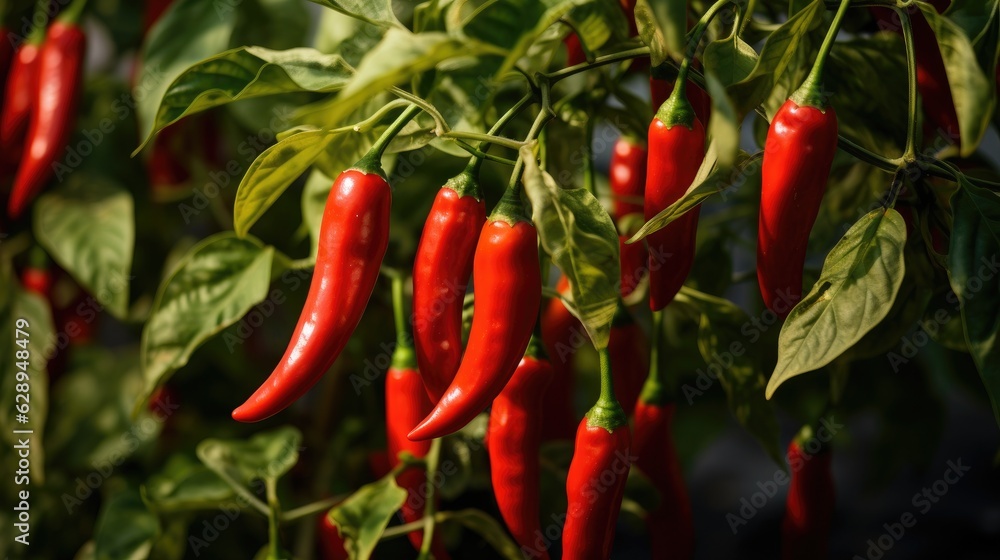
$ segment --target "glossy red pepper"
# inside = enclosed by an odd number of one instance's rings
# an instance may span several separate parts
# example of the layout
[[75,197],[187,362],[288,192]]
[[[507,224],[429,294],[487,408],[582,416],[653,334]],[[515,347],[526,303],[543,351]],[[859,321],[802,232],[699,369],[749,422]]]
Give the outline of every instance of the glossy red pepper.
[[[388,455],[390,467],[395,469],[400,463],[399,452],[407,451],[417,458],[425,458],[431,447],[431,441],[415,442],[407,439],[407,435],[426,415],[433,408],[424,388],[424,383],[417,369],[413,349],[397,345],[393,358],[393,362],[387,374],[385,391],[386,397],[386,418]],[[400,511],[405,524],[423,519],[426,481],[426,470],[418,468],[409,468],[397,475],[397,484],[409,494]],[[436,537],[431,545],[435,558],[445,560],[450,557]],[[408,539],[418,551],[423,543],[423,530],[409,532]]]
[[[2,111],[0,111],[0,149],[3,153],[4,168],[12,175],[16,170],[24,148],[25,137],[38,82],[38,63],[41,39],[45,36],[43,28],[38,35],[34,34],[17,50],[5,85]],[[10,44],[6,39],[2,43]]]
[[[542,441],[563,440],[573,440],[578,422],[573,400],[575,386],[574,359],[577,348],[587,341],[583,324],[569,311],[560,298],[554,297],[547,302],[542,315],[542,336],[549,359],[553,369],[553,380],[545,392],[545,404],[541,426]],[[570,286],[568,279],[563,275],[555,287],[560,294],[569,294]]]
[[[705,131],[701,121],[697,118],[686,98],[675,92],[660,108],[650,126],[648,134],[649,153],[644,212],[647,221],[682,197],[693,182],[705,154]],[[655,311],[662,309],[671,301],[686,280],[694,261],[696,235],[700,206],[690,210],[665,227],[646,237],[649,257],[650,291],[650,308]]]
[[285,354],[271,375],[249,399],[232,413],[233,418],[242,422],[256,422],[277,414],[309,390],[331,366],[345,346],[359,322],[373,290],[388,243],[391,199],[390,186],[375,164],[369,162],[343,172],[335,181],[326,203],[319,236],[319,248],[312,280],[304,307]]
[[433,402],[437,402],[453,380],[462,357],[462,312],[465,292],[472,270],[474,256],[480,233],[486,220],[486,213],[478,183],[471,169],[450,180],[438,192],[424,226],[416,254],[413,271],[413,324],[416,355],[427,393]]
[[660,495],[660,502],[657,508],[649,512],[646,522],[650,539],[652,558],[674,558],[681,560],[693,558],[694,534],[691,506],[673,440],[672,421],[677,406],[673,403],[660,403],[655,399],[640,399],[635,408],[633,450],[636,467],[647,476],[650,482]]
[[340,534],[339,529],[333,522],[328,514],[323,514],[318,518],[317,525],[317,536],[319,544],[320,560],[348,560],[349,556],[346,550],[346,543],[344,539]]
[[788,459],[792,475],[786,502],[786,510],[782,525],[782,560],[795,560],[805,558],[826,558],[828,553],[830,530],[834,508],[835,496],[831,467],[831,453],[828,447],[823,447],[814,455],[809,454],[794,440],[788,448]]
[[459,430],[485,409],[501,391],[511,377],[527,346],[539,311],[541,295],[541,279],[537,248],[537,232],[523,210],[518,194],[510,188],[483,228],[477,247],[474,263],[474,292],[478,295],[467,347],[462,361],[453,381],[428,417],[408,435],[411,439],[418,440],[441,437]]
[[610,355],[612,371],[614,371],[615,392],[626,416],[631,416],[647,376],[649,368],[649,349],[645,334],[632,318],[626,307],[620,303],[612,323],[608,349]]
[[542,422],[543,406],[547,406],[545,392],[555,373],[540,347],[542,343],[533,337],[527,352],[517,367],[513,376],[492,404],[488,429],[488,448],[493,489],[500,513],[515,540],[528,557],[538,559],[549,559],[547,548],[539,546],[538,538],[542,534],[540,522],[540,456],[541,434],[539,427]]
[[646,180],[647,154],[646,148],[636,140],[623,136],[616,141],[609,166],[609,177],[610,187],[613,197],[613,216],[617,221],[627,214],[643,212],[643,197]]
[[824,111],[812,106],[801,106],[793,99],[789,99],[774,116],[767,135],[762,166],[762,194],[758,233],[757,272],[760,289],[766,306],[780,317],[785,317],[802,296],[803,267],[809,234],[818,214],[837,145],[837,119],[832,106]]
[[[31,113],[24,151],[8,204],[8,214],[16,219],[21,214],[42,189],[53,173],[53,168],[63,156],[76,123],[76,107],[82,84],[83,65],[86,51],[86,38],[81,27],[72,20],[58,19],[49,27],[38,57],[38,83]],[[74,5],[80,5],[78,0]]]
[[613,544],[616,524],[623,497],[625,485],[631,465],[631,438],[626,417],[614,396],[611,367],[607,349],[599,351],[601,362],[601,397],[578,427],[573,456],[569,469],[566,483],[568,503],[567,516],[562,538],[563,560],[609,560]]

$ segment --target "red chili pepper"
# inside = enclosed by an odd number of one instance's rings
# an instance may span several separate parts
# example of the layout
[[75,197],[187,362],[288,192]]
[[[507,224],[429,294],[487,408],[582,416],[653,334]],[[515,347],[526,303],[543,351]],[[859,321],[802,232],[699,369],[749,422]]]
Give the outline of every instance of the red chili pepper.
[[623,298],[627,297],[633,292],[647,272],[647,250],[643,241],[631,244],[625,244],[630,236],[619,235],[620,261],[620,293]]
[[[424,458],[430,450],[431,441],[412,442],[406,436],[426,415],[432,407],[424,388],[424,383],[417,369],[413,349],[402,345],[397,345],[386,380],[386,418],[388,455],[390,466],[395,469],[400,463],[399,452],[407,451],[417,458]],[[426,479],[426,470],[409,467],[397,476],[397,484],[407,492],[408,496],[401,509],[402,518],[405,524],[423,519]],[[450,557],[436,537],[431,544],[435,558],[445,560]],[[409,532],[408,539],[418,551],[423,543],[423,530]]]
[[[695,115],[687,98],[675,91],[659,109],[649,128],[648,137],[649,154],[645,200],[645,217],[647,221],[682,197],[693,181],[705,154],[705,132],[702,123]],[[696,235],[700,206],[684,214],[664,228],[648,236],[650,287],[650,308],[656,312],[666,306],[681,288],[690,271],[694,261]]]
[[808,453],[795,440],[789,445],[788,458],[792,475],[786,502],[786,510],[782,525],[782,560],[796,560],[804,558],[824,558],[828,556],[829,537],[835,501],[835,496],[831,468],[831,453],[828,447],[823,447],[814,456]]
[[348,560],[349,556],[346,550],[346,542],[339,532],[339,528],[333,523],[328,514],[323,514],[318,519],[317,535],[319,543],[320,556],[321,560]]
[[[16,176],[8,205],[8,212],[11,217],[19,217],[53,174],[53,167],[63,155],[75,125],[77,100],[82,84],[82,74],[86,48],[86,38],[81,27],[71,19],[57,19],[49,28],[38,56],[38,83],[27,134],[26,147]],[[73,5],[80,5],[79,0]],[[72,11],[76,16],[78,11]]]
[[313,277],[304,307],[286,352],[272,374],[250,398],[232,413],[233,418],[242,422],[257,422],[278,413],[308,391],[333,364],[358,324],[373,290],[388,243],[391,199],[391,189],[384,176],[369,163],[363,160],[353,168],[343,172],[335,181],[326,203],[320,231],[319,248]]
[[[541,436],[543,441],[561,440],[572,440],[575,434],[577,423],[577,416],[574,408],[573,397],[575,388],[573,361],[576,349],[586,341],[584,328],[578,319],[567,309],[561,298],[553,297],[548,301],[542,315],[542,336],[553,370],[553,381],[545,392],[545,404],[541,426]],[[555,287],[560,294],[569,294],[570,286],[568,279],[563,275]]]
[[47,299],[51,296],[52,288],[54,281],[52,273],[48,269],[32,266],[28,266],[22,271],[21,280],[22,286],[24,290],[34,293]]
[[818,214],[837,144],[837,119],[832,106],[822,110],[810,105],[800,106],[792,97],[779,109],[771,123],[766,140],[762,168],[762,195],[758,233],[757,270],[760,290],[767,308],[784,318],[802,295],[802,274],[809,234]]
[[636,406],[634,416],[634,438],[633,449],[636,467],[647,476],[660,495],[661,500],[657,508],[649,512],[646,520],[652,552],[652,558],[664,558],[689,559],[693,556],[694,544],[694,533],[691,507],[673,440],[672,421],[676,408],[675,403],[658,403],[656,399],[640,399]]
[[462,317],[463,299],[472,270],[474,256],[480,233],[486,220],[485,206],[477,180],[472,170],[466,170],[448,182],[438,193],[425,223],[416,254],[413,271],[413,315],[414,343],[418,362],[427,392],[433,402],[437,402],[453,380],[460,364],[462,353]]
[[617,140],[612,155],[609,168],[610,187],[614,198],[613,203],[613,213],[615,220],[619,220],[627,214],[643,212],[643,197],[646,180],[647,154],[646,148],[636,140],[623,136]]
[[[3,153],[4,166],[12,175],[16,170],[23,151],[26,132],[38,84],[38,63],[41,41],[44,36],[44,27],[38,30],[16,51],[5,86],[2,110],[0,114],[0,149]],[[6,39],[2,43],[10,45]]]
[[611,365],[607,349],[599,351],[601,362],[601,397],[580,424],[577,433],[574,451],[567,478],[568,511],[562,539],[564,560],[606,560],[610,558],[618,515],[630,466],[630,449],[631,439],[626,417],[614,396]]
[[567,51],[566,67],[573,66],[586,62],[586,56],[583,50],[579,36],[574,32],[567,36],[564,41]]
[[647,340],[641,328],[635,323],[626,307],[620,303],[612,323],[608,349],[610,356],[612,369],[615,373],[615,392],[627,417],[631,416],[649,371],[648,355],[649,351]]
[[[710,120],[712,104],[711,98],[705,90],[689,79],[686,86],[687,98],[694,110],[696,116],[703,126]],[[658,79],[650,77],[650,83],[651,97],[654,110],[662,106],[671,95],[675,84],[671,81]],[[696,68],[700,65],[696,59],[692,64]]]
[[514,538],[524,552],[532,558],[548,560],[549,556],[546,548],[540,548],[537,539],[541,533],[540,516],[540,463],[539,458],[541,439],[539,428],[542,422],[543,406],[547,406],[545,392],[555,372],[544,355],[540,341],[533,337],[525,354],[511,379],[493,402],[490,414],[488,431],[490,464],[493,489],[501,515]]
[[539,311],[541,279],[537,248],[537,232],[524,212],[518,194],[509,188],[484,227],[478,243],[474,263],[474,292],[478,294],[467,349],[455,378],[430,415],[408,435],[411,439],[418,440],[441,437],[459,430],[486,408],[501,391],[511,377],[527,346]]

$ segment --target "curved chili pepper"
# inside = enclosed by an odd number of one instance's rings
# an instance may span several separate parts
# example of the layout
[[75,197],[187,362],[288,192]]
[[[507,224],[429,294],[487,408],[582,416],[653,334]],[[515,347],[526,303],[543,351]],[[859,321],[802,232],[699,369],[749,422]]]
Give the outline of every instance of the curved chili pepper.
[[[585,331],[581,323],[567,308],[560,297],[552,297],[547,303],[541,317],[542,337],[553,371],[553,380],[545,391],[545,405],[540,429],[542,441],[571,440],[575,435],[577,419],[573,401],[575,382],[573,362],[576,349],[586,341]],[[556,286],[557,293],[568,294],[570,290],[568,278],[562,276]]]
[[[682,197],[693,181],[705,154],[705,132],[702,123],[695,115],[686,97],[675,91],[659,109],[649,128],[648,137],[649,154],[644,212],[647,221]],[[690,271],[694,261],[696,235],[700,206],[690,210],[665,227],[648,236],[650,287],[650,308],[656,312],[666,306],[681,288]]]
[[[386,380],[386,416],[388,459],[391,468],[396,468],[400,463],[399,452],[407,451],[417,458],[424,458],[430,451],[431,441],[412,442],[405,436],[431,411],[432,405],[426,394],[421,376],[417,369],[413,348],[397,344]],[[424,514],[424,490],[427,481],[425,469],[407,468],[396,477],[397,483],[409,495],[401,508],[403,522],[408,523],[422,519]],[[436,536],[432,543],[433,553],[436,559],[446,560],[450,557]],[[415,549],[420,550],[423,540],[423,530],[409,532],[408,537]]]
[[548,551],[536,542],[541,531],[540,518],[540,454],[541,434],[538,428],[542,421],[543,405],[547,406],[545,394],[555,372],[544,355],[540,341],[533,337],[524,356],[506,386],[493,402],[490,413],[488,430],[491,476],[494,493],[500,513],[515,540],[530,558],[549,559]]
[[785,317],[802,296],[802,274],[809,234],[818,214],[837,144],[837,119],[832,106],[823,110],[809,105],[801,106],[791,97],[779,110],[772,121],[766,139],[762,167],[762,194],[758,233],[757,272],[760,289],[765,305],[780,317]]
[[[0,114],[0,148],[5,165],[13,174],[17,167],[23,151],[25,136],[38,84],[38,63],[41,41],[44,36],[44,28],[34,34],[16,51],[5,86],[2,110]],[[9,41],[2,42],[9,45]]]
[[527,346],[539,311],[541,295],[541,279],[537,248],[537,232],[524,212],[517,192],[509,188],[482,230],[474,261],[474,292],[478,294],[467,349],[453,381],[428,417],[409,434],[410,439],[419,440],[441,437],[459,430],[485,409],[501,391],[511,377]]
[[607,349],[599,351],[601,362],[601,396],[578,427],[573,456],[567,478],[568,511],[562,539],[564,560],[609,560],[614,538],[616,522],[623,498],[625,484],[631,464],[631,439],[626,417],[614,396],[611,365]]
[[82,73],[86,47],[86,38],[81,27],[73,21],[58,19],[49,28],[38,56],[38,84],[31,113],[24,153],[16,176],[8,205],[8,214],[14,218],[19,216],[41,190],[53,173],[53,166],[63,155],[75,125],[77,101],[82,83]]
[[486,220],[486,211],[477,180],[470,169],[449,180],[438,192],[424,226],[416,254],[413,270],[413,325],[416,356],[427,392],[433,402],[437,402],[451,383],[459,367],[462,353],[462,317],[463,299],[472,270],[474,256],[480,233]]
[[814,455],[809,455],[794,439],[788,450],[788,458],[792,474],[786,502],[786,509],[782,524],[782,560],[795,560],[803,558],[825,558],[828,554],[829,538],[835,500],[835,496],[831,468],[831,454],[829,448],[824,446]]
[[315,269],[305,304],[285,354],[271,375],[249,399],[232,413],[233,419],[243,422],[257,422],[278,413],[309,390],[331,366],[345,346],[360,320],[378,278],[380,265],[388,245],[391,197],[390,187],[385,178],[372,166],[360,163],[356,167],[343,172],[335,181],[327,200],[321,225]]
[[608,348],[612,369],[615,373],[615,392],[626,416],[631,416],[649,371],[649,363],[648,358],[649,350],[645,335],[640,327],[632,318],[626,307],[620,302],[612,323]]
[[623,136],[616,141],[609,166],[609,177],[610,187],[613,197],[613,216],[617,221],[627,214],[643,212],[643,195],[646,181],[647,151],[643,145],[634,139]]
[[339,528],[334,524],[329,515],[325,514],[319,517],[317,524],[317,534],[319,545],[320,556],[321,560],[348,560],[349,556],[346,550],[346,543],[343,537],[340,535]]

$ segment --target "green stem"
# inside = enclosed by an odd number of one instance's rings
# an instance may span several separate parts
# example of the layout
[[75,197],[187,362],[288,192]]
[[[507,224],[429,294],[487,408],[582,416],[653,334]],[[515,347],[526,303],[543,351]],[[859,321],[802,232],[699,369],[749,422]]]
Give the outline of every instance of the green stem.
[[273,479],[267,479],[265,483],[269,508],[268,516],[270,557],[275,560],[280,559],[279,522],[281,514],[276,491],[276,481]]
[[74,0],[70,5],[59,14],[58,21],[70,24],[74,24],[77,23],[83,12],[87,4],[87,0]]
[[425,524],[424,519],[419,520],[385,529],[381,535],[379,540],[387,540],[406,535],[414,531],[420,530],[424,528]]
[[285,523],[292,522],[304,517],[308,517],[332,508],[343,502],[346,496],[337,496],[309,504],[284,512],[281,516],[280,522]]
[[435,134],[441,136],[448,132],[450,129],[446,121],[439,111],[431,104],[422,98],[396,86],[392,86],[389,91],[399,97],[406,100],[419,107],[432,117],[435,122]]
[[269,514],[269,507],[245,487],[234,479],[228,474],[223,471],[219,471],[218,474],[232,489],[235,493],[245,500],[249,505],[265,516]]
[[893,177],[887,197],[884,207],[888,208],[893,208],[898,197],[898,195],[902,187],[906,168],[902,167],[896,171]]
[[917,73],[916,58],[912,24],[907,10],[899,8],[894,8],[901,21],[906,54],[907,68],[907,93],[908,105],[906,145],[903,156],[903,160],[911,160],[915,158],[917,107]]
[[487,134],[463,131],[449,131],[439,135],[444,138],[465,139],[499,145],[516,150],[524,143],[515,140],[498,136],[492,136]]
[[380,160],[390,143],[415,116],[421,111],[421,107],[415,105],[411,105],[400,114],[397,118],[386,130],[373,145],[369,151],[369,154],[374,154],[374,157]]
[[516,162],[513,160],[485,152],[480,150],[474,146],[463,140],[455,139],[456,144],[471,155],[479,159],[492,161],[510,166],[514,166]]
[[396,99],[391,101],[376,111],[369,117],[352,125],[341,127],[332,131],[347,130],[351,130],[355,132],[366,132],[386,114],[391,111],[411,104],[407,101],[402,99]]
[[394,321],[396,332],[396,345],[392,357],[392,367],[396,369],[416,369],[416,359],[408,326],[405,296],[404,292],[405,276],[396,274],[391,277],[391,285]]
[[597,57],[594,61],[582,63],[572,66],[550,73],[542,74],[551,84],[567,77],[602,66],[620,61],[647,56],[649,55],[649,48],[646,46]]
[[[487,133],[488,136],[495,136],[514,118],[527,106],[531,103],[534,97],[533,93],[529,92],[519,100],[503,115],[498,119]],[[469,171],[477,177],[484,157],[474,156],[469,164]],[[485,154],[493,140],[483,140],[478,147],[481,153]]]
[[605,347],[598,351],[601,371],[600,376],[600,394],[598,400],[586,415],[589,427],[602,427],[611,432],[618,428],[627,424],[627,418],[615,395],[609,350]]
[[[29,34],[26,40],[26,44],[38,45],[43,42],[46,34],[46,26],[44,22],[42,25],[36,25]],[[49,0],[38,0],[35,9],[33,17],[33,21],[37,21],[48,22],[48,10]]]
[[425,459],[427,463],[426,480],[426,500],[424,510],[424,531],[420,554],[417,560],[426,560],[431,557],[430,551],[435,529],[435,489],[434,482],[437,472],[440,455],[441,441],[439,437],[432,441],[431,447]]
[[584,139],[586,143],[583,155],[584,159],[583,164],[583,174],[584,186],[592,195],[597,196],[596,183],[596,175],[593,154],[592,150],[593,144],[594,124],[595,120],[592,114],[587,120],[584,131]]
[[827,105],[824,95],[820,90],[822,75],[826,60],[838,35],[840,26],[851,0],[842,0],[825,37],[809,75],[798,90],[792,94],[791,98],[800,106],[810,106],[824,111]]
[[[527,144],[536,138],[547,122],[555,116],[551,108],[549,93],[549,83],[542,83],[540,88],[541,94],[541,108],[532,125],[525,139],[521,144]],[[508,190],[512,191],[519,196],[520,192],[520,178],[525,163],[520,152],[518,158],[512,173],[508,185]]]
[[640,399],[645,403],[657,405],[665,404],[667,397],[666,384],[659,366],[659,350],[662,330],[663,310],[652,312],[652,330],[650,340],[650,352],[649,373],[642,389]]

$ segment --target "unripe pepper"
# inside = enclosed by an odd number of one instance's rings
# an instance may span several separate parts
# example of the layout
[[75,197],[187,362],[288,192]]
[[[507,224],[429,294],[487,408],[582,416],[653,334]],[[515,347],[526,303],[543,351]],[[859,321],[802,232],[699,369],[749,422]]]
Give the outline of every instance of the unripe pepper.
[[[387,449],[390,468],[394,469],[401,464],[399,454],[405,451],[417,458],[425,458],[430,451],[431,441],[413,442],[405,437],[426,415],[432,407],[416,364],[414,350],[410,343],[403,309],[402,278],[393,278],[393,297],[397,328],[397,342],[386,378],[385,391]],[[427,482],[425,469],[407,468],[396,477],[397,484],[409,494],[400,511],[405,524],[423,519]],[[432,545],[435,558],[445,560],[450,558],[438,539],[434,538]],[[419,551],[423,541],[423,530],[409,532],[408,537],[412,545]]]
[[465,171],[447,182],[438,192],[424,226],[416,254],[413,270],[413,317],[414,343],[417,359],[427,392],[433,402],[437,402],[453,380],[462,357],[462,319],[463,299],[472,270],[474,256],[480,233],[486,220],[485,206],[473,167]]
[[831,468],[831,452],[825,445],[814,456],[807,453],[798,441],[793,440],[788,449],[788,458],[792,474],[787,497],[785,514],[782,524],[782,560],[795,560],[803,558],[826,558],[828,553],[830,530],[834,508],[835,496]]
[[648,355],[649,351],[646,337],[639,325],[635,323],[626,307],[620,300],[612,323],[608,349],[610,356],[612,370],[614,374],[615,392],[626,416],[631,416],[649,371]]
[[643,195],[646,181],[647,151],[643,145],[634,139],[623,136],[616,141],[609,166],[609,175],[610,187],[613,197],[613,216],[617,221],[627,214],[643,212]]
[[[577,348],[585,342],[586,334],[583,325],[567,308],[561,298],[553,297],[548,301],[542,314],[542,336],[553,371],[553,381],[549,385],[545,393],[545,404],[540,431],[543,441],[562,440],[572,440],[575,434],[577,421],[573,400],[575,384],[574,367],[574,358]],[[569,294],[571,288],[567,277],[562,276],[556,286],[556,290],[561,294]]]
[[523,552],[531,550],[530,557],[547,560],[549,556],[546,548],[539,549],[536,540],[541,533],[540,518],[540,455],[541,434],[539,427],[542,421],[543,406],[548,406],[545,391],[552,380],[554,372],[541,347],[541,341],[533,337],[525,354],[511,379],[493,402],[490,413],[488,432],[488,450],[493,488],[499,510],[508,528]]
[[[684,94],[684,87],[674,90],[670,97],[659,109],[649,128],[648,137],[649,154],[644,212],[647,221],[682,197],[694,180],[705,154],[705,130]],[[690,271],[694,261],[696,235],[700,208],[696,206],[666,226],[647,237],[650,281],[650,308],[656,312],[666,306],[681,288]]]
[[577,433],[574,451],[567,478],[568,511],[562,539],[563,560],[608,560],[613,546],[616,523],[624,493],[624,489],[631,463],[631,438],[626,416],[614,395],[610,358],[606,348],[599,351],[601,363],[601,396],[580,424]]
[[306,302],[285,354],[271,375],[247,401],[233,412],[233,418],[242,422],[257,422],[278,413],[309,390],[332,365],[343,349],[359,322],[379,276],[379,269],[388,245],[391,198],[391,189],[384,176],[370,166],[362,164],[343,172],[335,181],[324,208],[315,267]]
[[634,433],[632,450],[636,467],[647,477],[660,496],[660,502],[656,508],[648,512],[646,521],[653,558],[689,559],[693,556],[694,544],[694,533],[692,511],[682,472],[673,441],[672,422],[676,407],[671,399],[659,367],[658,342],[663,314],[656,312],[653,318],[653,342],[649,373],[634,410]]
[[82,84],[83,65],[86,51],[86,38],[81,27],[74,21],[83,5],[82,0],[76,0],[49,28],[38,56],[37,69],[38,83],[29,122],[24,153],[15,179],[8,206],[9,215],[15,218],[19,216],[42,189],[53,173],[53,167],[63,155],[76,123],[76,106]]
[[537,248],[537,232],[524,211],[517,191],[509,188],[485,225],[478,242],[474,262],[474,290],[477,296],[467,349],[453,381],[428,417],[408,435],[411,439],[418,440],[441,437],[459,430],[485,409],[501,391],[511,377],[527,346],[539,311],[541,295],[541,279]]

